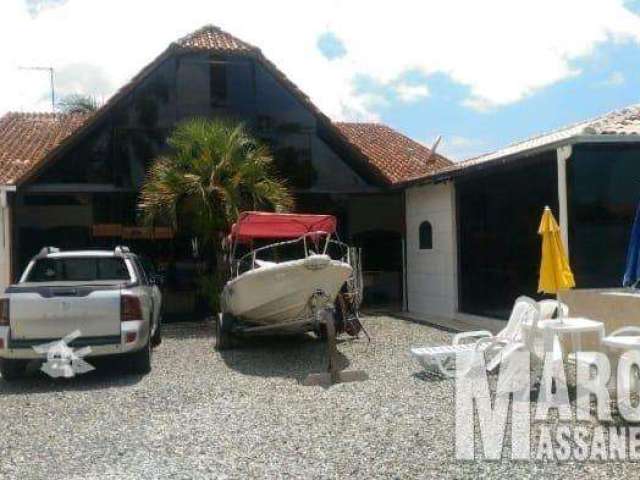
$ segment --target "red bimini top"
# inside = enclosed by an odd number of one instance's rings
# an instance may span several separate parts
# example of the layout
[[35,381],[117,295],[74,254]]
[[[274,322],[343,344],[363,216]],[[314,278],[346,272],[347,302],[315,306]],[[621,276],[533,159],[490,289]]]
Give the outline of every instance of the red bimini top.
[[294,239],[313,232],[320,232],[331,234],[335,233],[337,222],[335,217],[331,215],[291,214],[249,211],[241,214],[238,220],[231,228],[230,239],[244,243],[249,242],[254,239]]

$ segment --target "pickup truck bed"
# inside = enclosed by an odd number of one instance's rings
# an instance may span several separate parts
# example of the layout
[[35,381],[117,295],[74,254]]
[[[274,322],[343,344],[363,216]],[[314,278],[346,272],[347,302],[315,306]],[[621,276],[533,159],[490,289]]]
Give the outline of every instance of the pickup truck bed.
[[129,353],[138,360],[139,371],[150,370],[150,353],[152,337],[159,338],[159,290],[149,282],[137,257],[127,252],[86,251],[82,252],[49,252],[36,256],[30,263],[19,282],[7,288],[3,299],[0,320],[0,364],[5,366],[0,372],[5,379],[12,375],[7,365],[15,366],[27,360],[45,358],[46,354],[36,351],[35,347],[62,339],[72,334],[75,338],[69,343],[69,347],[91,347],[88,357]]
[[80,331],[83,337],[120,337],[121,329],[120,312],[121,292],[124,284],[120,282],[112,285],[92,285],[76,284],[35,286],[29,283],[11,287],[6,291],[10,296],[10,313],[11,343],[15,340],[42,339],[59,339],[76,330]]

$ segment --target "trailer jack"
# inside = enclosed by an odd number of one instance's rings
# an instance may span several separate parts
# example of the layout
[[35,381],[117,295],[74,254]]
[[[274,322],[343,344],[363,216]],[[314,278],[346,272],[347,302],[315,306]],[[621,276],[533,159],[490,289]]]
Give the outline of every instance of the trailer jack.
[[345,383],[369,380],[368,374],[364,370],[342,371],[339,370],[335,322],[333,310],[329,308],[325,308],[318,312],[319,320],[326,328],[326,340],[328,360],[328,368],[326,373],[317,373],[309,374],[303,382],[303,386],[322,386],[327,387],[337,383]]

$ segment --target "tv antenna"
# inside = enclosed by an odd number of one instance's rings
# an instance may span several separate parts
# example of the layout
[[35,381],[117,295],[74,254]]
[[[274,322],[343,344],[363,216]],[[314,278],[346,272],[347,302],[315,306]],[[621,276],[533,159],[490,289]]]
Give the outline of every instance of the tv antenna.
[[426,160],[426,162],[428,162],[433,158],[436,153],[436,151],[442,140],[442,135],[438,135],[432,146],[429,154]]
[[48,72],[50,76],[51,101],[52,107],[52,112],[56,113],[55,112],[55,86],[54,77],[55,73],[53,67],[36,66],[32,66],[28,67],[20,66],[18,70],[42,71]]

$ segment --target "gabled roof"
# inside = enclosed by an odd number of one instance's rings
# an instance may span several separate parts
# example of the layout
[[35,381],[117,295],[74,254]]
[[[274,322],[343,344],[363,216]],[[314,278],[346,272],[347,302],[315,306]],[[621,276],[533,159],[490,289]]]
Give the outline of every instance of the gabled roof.
[[383,166],[379,169],[377,161],[372,161],[343,134],[327,116],[323,114],[293,82],[262,54],[259,48],[241,40],[213,25],[208,25],[174,42],[161,54],[114,94],[98,111],[87,117],[33,113],[16,114],[10,113],[1,119],[4,137],[0,137],[0,170],[12,173],[0,174],[0,184],[15,185],[25,182],[38,172],[39,168],[60,155],[100,124],[114,106],[128,95],[163,62],[174,55],[192,52],[203,52],[249,56],[260,62],[281,84],[316,116],[326,141],[347,153],[353,168],[361,174],[380,185],[392,185],[397,177],[397,173],[386,171]]
[[[326,121],[330,121],[292,81],[269,60],[265,57],[260,49],[238,38],[214,25],[207,25],[171,44],[169,48],[160,57],[164,59],[167,54],[201,52],[252,56],[256,58],[301,101],[317,115],[322,116]],[[137,82],[135,78],[131,81],[135,86]],[[155,69],[157,59],[152,65]]]
[[89,117],[83,114],[9,113],[0,118],[0,184],[14,184],[42,163],[49,153],[56,148],[81,127]]
[[337,127],[356,148],[369,160],[373,167],[378,170],[394,184],[410,178],[432,174],[453,165],[453,162],[438,154],[433,154],[429,148],[394,130],[385,125],[374,123],[336,123]]
[[335,124],[314,105],[312,101],[271,62],[264,56],[259,48],[241,40],[217,27],[208,25],[174,42],[161,54],[114,94],[97,112],[89,116],[82,116],[43,114],[8,114],[0,120],[3,129],[0,136],[0,184],[19,184],[26,181],[38,172],[39,168],[63,153],[93,129],[97,127],[115,105],[129,94],[163,62],[172,56],[192,52],[202,52],[248,56],[256,59],[287,89],[315,115],[326,140],[346,153],[354,169],[375,183],[382,185],[392,185],[409,176],[423,175],[449,165],[449,161],[440,156],[435,156],[426,162],[430,152],[427,148],[387,127],[373,124]]

